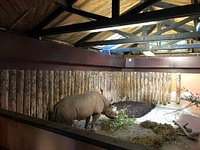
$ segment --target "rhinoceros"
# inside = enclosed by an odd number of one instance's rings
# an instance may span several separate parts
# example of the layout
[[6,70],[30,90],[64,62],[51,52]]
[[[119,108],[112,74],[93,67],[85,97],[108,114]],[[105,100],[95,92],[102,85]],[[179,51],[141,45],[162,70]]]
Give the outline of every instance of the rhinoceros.
[[85,128],[88,129],[91,116],[93,117],[91,124],[91,130],[95,130],[94,126],[96,121],[98,120],[101,114],[103,114],[109,118],[115,118],[117,115],[116,107],[111,104],[103,95],[98,92],[94,91],[93,91],[82,94],[74,95],[73,95],[65,97],[57,103],[56,103],[54,107],[53,112],[52,120],[56,122],[64,123],[68,125],[73,125],[75,119],[76,120],[81,120],[86,119]]

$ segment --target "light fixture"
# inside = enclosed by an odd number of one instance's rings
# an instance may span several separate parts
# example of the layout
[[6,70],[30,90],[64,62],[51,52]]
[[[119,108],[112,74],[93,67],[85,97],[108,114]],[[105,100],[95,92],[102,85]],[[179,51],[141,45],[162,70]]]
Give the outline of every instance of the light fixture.
[[155,56],[155,54],[153,52],[149,51],[143,51],[143,54],[146,56]]
[[89,30],[89,32],[94,33],[95,32],[99,32],[112,30],[116,30],[132,27],[145,26],[159,23],[157,21],[153,21],[151,22],[147,22],[135,24],[124,25],[120,26],[116,26],[104,28],[95,29],[93,30]]

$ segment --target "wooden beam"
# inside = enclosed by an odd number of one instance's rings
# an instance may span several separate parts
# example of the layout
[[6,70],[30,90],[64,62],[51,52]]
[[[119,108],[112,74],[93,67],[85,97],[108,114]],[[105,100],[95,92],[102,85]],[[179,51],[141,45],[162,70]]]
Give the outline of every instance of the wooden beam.
[[160,10],[148,12],[146,12],[138,14],[134,14],[123,17],[121,17],[118,19],[112,19],[104,21],[95,21],[82,23],[57,27],[47,29],[43,29],[40,33],[37,33],[41,36],[44,36],[51,35],[67,33],[73,32],[77,32],[91,30],[102,28],[112,27],[116,26],[134,24],[148,22],[152,21],[156,21],[174,18],[179,17],[191,16],[192,15],[199,14],[200,12],[200,4],[190,4],[192,5],[179,6],[175,8],[171,8]]
[[120,0],[112,0],[112,18],[118,18],[120,14]]
[[58,6],[56,6],[50,14],[41,21],[40,20],[39,24],[29,31],[28,30],[28,35],[34,36],[32,35],[34,35],[35,37],[36,33],[40,32],[41,29],[47,25],[52,21],[63,12],[64,12],[64,9],[62,7]]
[[72,65],[93,66],[97,67],[120,68],[124,67],[125,63],[125,61],[123,57],[117,56],[111,56],[104,54],[86,50],[86,49],[72,47],[70,46],[60,44],[47,41],[41,41],[33,38],[29,38],[21,36],[0,31],[0,61],[3,62],[6,60],[15,61],[26,61],[40,63],[44,63],[42,64],[49,63],[53,64]]
[[153,34],[154,35],[159,35],[166,32],[179,27],[179,26],[183,26],[182,25],[187,23],[199,17],[197,16],[191,16],[187,18],[173,24],[172,24],[169,26]]
[[28,9],[26,10],[22,13],[23,14],[18,17],[17,18],[12,24],[9,28],[8,30],[12,30],[19,22],[23,20],[23,18],[33,9]]
[[100,41],[96,41],[80,43],[76,46],[84,47],[100,45],[104,45],[121,44],[127,43],[142,42],[154,41],[167,40],[178,40],[194,38],[198,38],[200,36],[199,32],[191,32],[187,33],[172,34],[162,35],[150,36],[134,38],[134,37],[124,39],[110,40]]
[[159,2],[152,5],[158,7],[163,8],[170,8],[179,6],[180,5],[176,5],[171,3],[161,2],[163,1]]
[[99,34],[99,32],[93,32],[95,33],[91,33],[86,36],[82,38],[78,41],[75,43],[74,44],[74,45],[76,48],[78,44],[84,42],[88,41],[89,40]]
[[84,17],[94,20],[104,20],[109,18],[99,15],[84,11],[80,9],[73,7],[69,7],[59,3],[57,4],[64,9],[66,11],[72,13],[77,14]]
[[189,57],[137,57],[133,58],[129,57],[126,58],[126,69],[136,68],[140,68],[157,69],[155,68],[160,69],[200,69],[200,61],[199,57],[191,56]]
[[124,48],[108,49],[106,49],[108,50],[104,49],[105,53],[106,51],[115,52],[130,52],[130,51],[134,52],[143,51],[148,51],[163,50],[173,50],[171,51],[178,49],[185,49],[196,48],[200,48],[200,43],[194,43],[192,44],[175,45],[171,45],[157,46],[155,46],[150,48],[148,47],[143,46],[145,47],[136,47]]

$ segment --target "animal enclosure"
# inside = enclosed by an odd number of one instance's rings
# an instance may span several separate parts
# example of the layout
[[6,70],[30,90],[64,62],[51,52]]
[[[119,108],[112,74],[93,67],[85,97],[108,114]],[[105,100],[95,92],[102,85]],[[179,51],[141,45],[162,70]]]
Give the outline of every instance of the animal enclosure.
[[[112,71],[75,71],[53,70],[22,70],[7,69],[3,70],[0,70],[0,106],[5,109],[44,119],[48,119],[48,112],[51,107],[57,102],[65,96],[75,94],[83,93],[89,91],[100,91],[100,89],[103,89],[105,97],[116,102],[124,100],[143,101],[148,102],[152,102],[161,104],[165,104],[169,103],[173,101],[179,102],[180,94],[180,82],[181,78],[178,73],[170,73],[148,72],[134,72],[130,71],[126,72]],[[176,92],[176,96],[174,98],[173,93]]]

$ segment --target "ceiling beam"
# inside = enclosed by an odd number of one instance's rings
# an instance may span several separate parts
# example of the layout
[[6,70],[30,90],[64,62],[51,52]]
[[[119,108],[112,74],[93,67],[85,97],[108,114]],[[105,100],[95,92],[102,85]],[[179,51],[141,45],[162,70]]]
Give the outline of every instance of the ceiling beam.
[[[178,29],[185,30],[185,32],[186,32],[190,31],[189,32],[193,31],[194,27],[190,25],[185,24],[178,27],[180,28]],[[165,26],[169,26],[173,24],[176,24],[176,22],[172,20],[168,20],[163,22]]]
[[107,17],[106,17],[99,15],[84,11],[74,7],[73,6],[71,7],[66,6],[60,3],[57,4],[64,9],[66,11],[72,13],[77,14],[84,17],[94,20],[104,20],[109,18]]
[[26,15],[27,17],[27,14],[33,9],[28,9],[26,10],[18,17],[16,19],[9,28],[8,30],[12,30],[15,26],[25,18]]
[[132,14],[136,14],[140,12],[146,8],[159,1],[161,0],[146,0],[143,2],[139,3],[131,8],[120,16],[122,17],[132,15]]
[[94,21],[76,24],[63,26],[46,29],[44,29],[39,33],[39,36],[45,36],[59,34],[75,32],[86,31],[95,29],[111,27],[115,26],[126,25],[142,23],[146,22],[163,20],[168,19],[179,17],[183,17],[188,16],[195,15],[200,13],[200,4],[192,4],[190,5],[180,6],[173,8],[169,8],[161,10],[154,11],[141,13],[139,14],[135,14],[124,17],[120,17],[119,19],[111,19],[104,21]]
[[50,14],[41,21],[40,20],[39,24],[29,31],[28,32],[29,35],[33,35],[37,33],[44,27],[50,23],[52,21],[63,12],[64,12],[64,9],[62,7],[58,6],[56,6]]
[[134,38],[134,37],[123,39],[112,40],[98,41],[87,42],[83,43],[79,43],[78,47],[84,47],[100,45],[104,45],[121,44],[127,43],[142,42],[156,41],[165,40],[178,40],[194,38],[200,37],[200,33],[198,32],[190,32],[188,33],[171,34],[164,35],[160,35],[150,36]]
[[109,51],[112,52],[127,52],[134,51],[132,52],[141,51],[147,51],[162,50],[168,50],[183,49],[198,48],[200,48],[200,43],[195,43],[193,44],[176,45],[172,45],[156,46],[150,48],[148,47],[140,47],[124,48],[109,49],[105,50],[107,49],[102,50],[105,52]]
[[119,17],[120,13],[120,0],[112,0],[112,18],[116,18]]
[[174,29],[178,27],[191,21],[199,17],[197,16],[191,16],[187,18],[173,24],[172,24],[169,26],[151,35],[159,35],[166,32]]
[[154,6],[162,8],[170,8],[180,6],[178,5],[173,4],[169,3],[163,2],[160,2],[153,4]]
[[74,45],[76,48],[78,44],[89,40],[99,34],[99,32],[93,32],[95,33],[91,33],[82,38],[75,43],[74,44]]

